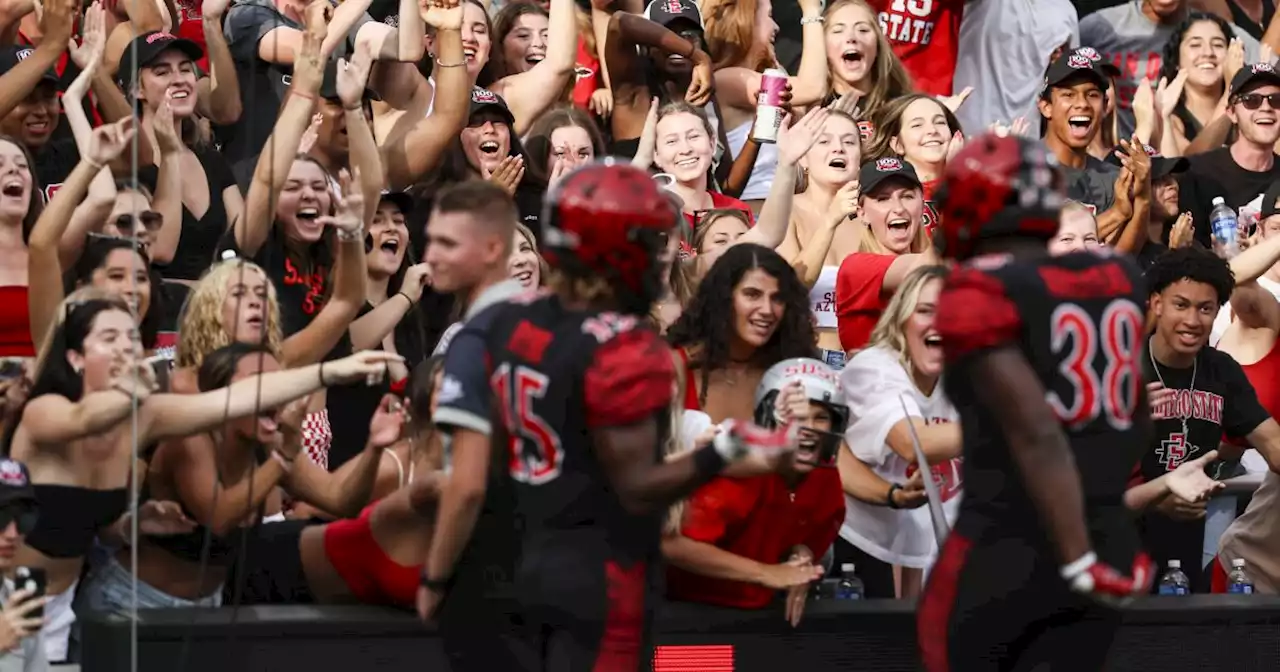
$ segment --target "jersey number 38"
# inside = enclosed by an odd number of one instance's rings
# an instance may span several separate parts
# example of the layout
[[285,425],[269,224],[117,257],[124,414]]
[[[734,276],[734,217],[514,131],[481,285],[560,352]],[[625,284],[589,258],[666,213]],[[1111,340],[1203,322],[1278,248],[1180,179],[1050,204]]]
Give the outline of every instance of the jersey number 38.
[[503,422],[508,435],[509,471],[514,480],[532,485],[540,485],[555,479],[560,474],[562,467],[561,441],[555,430],[536,412],[535,401],[542,398],[547,392],[549,381],[546,375],[529,367],[502,363],[492,374],[490,383],[500,408]]
[[1050,328],[1051,350],[1059,362],[1058,374],[1070,391],[1067,399],[1057,391],[1063,389],[1062,383],[1053,385],[1047,395],[1047,401],[1064,424],[1073,429],[1086,427],[1102,416],[1112,429],[1122,431],[1131,428],[1142,382],[1140,356],[1143,315],[1134,302],[1128,299],[1115,299],[1106,306],[1098,321],[1078,304],[1061,303],[1051,315]]

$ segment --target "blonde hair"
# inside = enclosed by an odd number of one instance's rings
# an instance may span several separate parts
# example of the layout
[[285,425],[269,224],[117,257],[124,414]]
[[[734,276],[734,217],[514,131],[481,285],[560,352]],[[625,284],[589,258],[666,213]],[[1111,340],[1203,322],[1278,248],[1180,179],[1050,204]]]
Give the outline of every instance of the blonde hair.
[[1060,218],[1074,212],[1082,212],[1088,214],[1094,221],[1096,227],[1096,216],[1094,208],[1082,202],[1074,200],[1065,200],[1060,211]]
[[916,268],[908,274],[892,297],[876,324],[866,347],[884,347],[895,352],[905,368],[911,368],[904,325],[915,311],[922,291],[930,281],[946,279],[947,273],[946,267],[935,265],[927,265]]
[[877,45],[877,55],[870,71],[872,80],[871,92],[860,99],[859,105],[865,118],[875,115],[884,104],[900,96],[911,93],[914,89],[910,76],[898,57],[881,29],[877,20],[878,12],[864,0],[836,0],[828,6],[824,15],[826,19],[825,30],[830,30],[831,18],[838,12],[849,6],[862,7],[872,18],[871,25],[874,32]]
[[231,259],[212,265],[192,289],[186,301],[180,318],[179,339],[175,363],[178,368],[201,366],[204,356],[232,343],[231,325],[223,324],[223,308],[232,284],[249,272],[261,273],[267,281],[266,335],[268,348],[277,357],[281,355],[282,330],[277,293],[271,279],[261,267],[249,260]]
[[[681,444],[683,423],[684,403],[687,392],[688,377],[684,361],[677,350],[672,349],[671,354],[675,367],[674,391],[670,409],[670,425],[663,452],[664,458],[669,459],[686,451],[686,447]],[[663,534],[670,536],[678,535],[680,531],[687,499],[681,499],[670,505],[664,524]]]
[[892,148],[893,139],[901,137],[903,118],[909,106],[920,100],[929,100],[938,105],[946,119],[949,128],[953,135],[961,131],[959,120],[950,109],[934,96],[922,93],[914,93],[895,98],[882,106],[872,120],[875,132],[865,146],[862,159],[864,162],[875,161],[882,158],[902,156]]

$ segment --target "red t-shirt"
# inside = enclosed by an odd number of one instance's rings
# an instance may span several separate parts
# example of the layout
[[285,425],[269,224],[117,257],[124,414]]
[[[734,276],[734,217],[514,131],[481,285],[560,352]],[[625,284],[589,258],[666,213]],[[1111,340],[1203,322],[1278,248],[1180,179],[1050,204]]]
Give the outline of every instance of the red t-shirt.
[[178,36],[192,41],[199,45],[205,55],[197,63],[202,72],[209,73],[207,47],[203,31],[202,2],[198,0],[176,0],[175,4],[178,11],[178,17],[179,23],[177,32]]
[[586,41],[580,38],[578,42],[575,64],[575,81],[572,91],[572,99],[574,105],[585,110],[589,110],[589,101],[595,90],[602,88],[603,84],[600,79],[600,63],[595,54],[588,49]]
[[885,275],[897,256],[893,255],[866,253],[856,253],[846,256],[839,267],[836,284],[836,308],[838,333],[842,347],[846,352],[864,347],[868,342],[876,323],[887,305],[888,297],[883,296],[883,286]]
[[953,78],[958,52],[958,38],[965,0],[870,0],[870,4],[877,10],[881,28],[896,54],[909,72],[918,90],[937,96],[947,96],[953,93]]
[[[690,539],[710,544],[732,553],[766,564],[778,564],[787,560],[795,546],[804,544],[814,555],[815,560],[821,558],[835,538],[845,516],[844,497],[838,472],[833,469],[814,469],[793,492],[781,477],[775,474],[745,479],[718,477],[698,489],[689,499],[680,533]],[[759,585],[702,576],[671,566],[667,574],[668,596],[672,599],[748,609],[764,607],[773,600],[776,591]]]

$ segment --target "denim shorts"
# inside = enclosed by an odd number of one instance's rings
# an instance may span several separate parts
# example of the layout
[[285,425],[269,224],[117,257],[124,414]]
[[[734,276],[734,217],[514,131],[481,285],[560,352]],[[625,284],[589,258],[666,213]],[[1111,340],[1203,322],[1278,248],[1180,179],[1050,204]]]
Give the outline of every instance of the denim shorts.
[[834,369],[839,370],[843,369],[846,361],[846,353],[842,351],[819,349],[820,359]]
[[[95,611],[119,614],[129,614],[133,605],[133,576],[114,558],[94,568],[81,590],[85,592],[87,606]],[[207,607],[219,607],[222,601],[222,590],[215,591],[212,595],[194,601],[170,595],[138,579],[137,586],[137,605],[138,609],[159,608]]]

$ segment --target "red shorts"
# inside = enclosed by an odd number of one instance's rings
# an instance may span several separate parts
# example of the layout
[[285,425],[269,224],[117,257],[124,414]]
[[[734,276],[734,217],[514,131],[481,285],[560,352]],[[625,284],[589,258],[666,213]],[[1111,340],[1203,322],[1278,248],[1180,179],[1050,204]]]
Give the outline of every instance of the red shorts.
[[326,525],[324,536],[325,553],[337,573],[342,577],[353,596],[363,603],[389,605],[410,608],[414,606],[420,579],[421,566],[404,566],[392,560],[374,538],[370,522],[374,503],[363,509],[360,518],[339,520]]
[[1216,594],[1224,594],[1228,593],[1228,575],[1219,556],[1215,556],[1212,561],[1210,569],[1211,577],[1211,593]]

